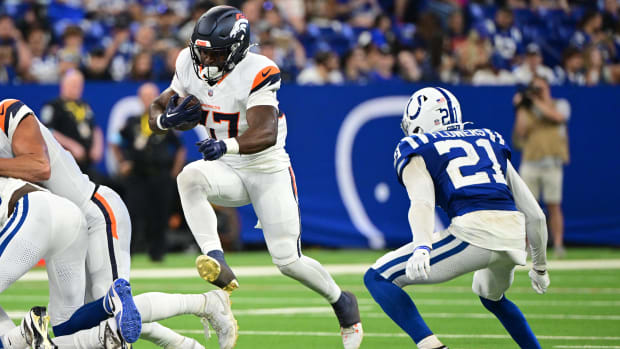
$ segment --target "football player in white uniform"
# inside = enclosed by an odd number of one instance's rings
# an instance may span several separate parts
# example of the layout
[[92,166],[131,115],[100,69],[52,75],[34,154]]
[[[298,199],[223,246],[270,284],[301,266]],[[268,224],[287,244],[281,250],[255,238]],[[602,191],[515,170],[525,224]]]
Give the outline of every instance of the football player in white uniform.
[[[43,184],[54,193],[83,204],[80,217],[87,216],[82,235],[87,238],[83,248],[76,250],[75,254],[86,253],[86,285],[91,284],[86,290],[88,294],[85,298],[82,284],[82,298],[77,306],[83,305],[85,299],[90,302],[76,311],[76,306],[59,312],[55,302],[62,302],[63,298],[50,289],[50,310],[56,345],[74,345],[78,348],[85,349],[95,346],[100,340],[98,326],[103,319],[120,311],[119,306],[111,306],[107,298],[110,290],[118,294],[126,316],[118,321],[120,335],[129,343],[136,342],[138,335],[159,345],[171,348],[204,348],[193,339],[182,336],[163,326],[152,322],[174,316],[189,313],[206,318],[216,329],[221,348],[231,348],[237,339],[237,326],[230,310],[228,295],[223,292],[194,295],[171,295],[160,293],[148,293],[137,296],[135,304],[131,295],[129,283],[114,273],[129,274],[129,242],[131,231],[130,222],[126,207],[118,195],[107,187],[98,187],[82,173],[71,155],[59,145],[47,128],[38,121],[33,111],[21,101],[14,99],[7,99],[0,102],[0,127],[4,132],[0,132],[0,176],[13,176]],[[123,244],[125,240],[120,236],[125,236],[127,245],[116,265],[115,258],[118,244]],[[146,315],[141,318],[145,323],[141,332],[140,312]],[[71,289],[73,283],[66,282],[60,285]],[[102,289],[103,282],[108,282],[108,288]],[[78,336],[68,336],[82,329]]]
[[[500,133],[487,129],[464,129],[459,101],[446,89],[429,87],[416,91],[411,97],[403,115],[402,126],[406,136],[399,142],[394,157],[394,165],[399,179],[408,192],[411,203],[408,216],[414,238],[412,242],[380,258],[365,274],[364,281],[372,296],[383,309],[413,340],[419,349],[435,349],[446,348],[427,326],[410,297],[402,288],[414,284],[435,284],[474,271],[472,289],[479,297],[484,307],[496,316],[518,345],[522,348],[534,349],[541,347],[521,311],[504,294],[513,282],[515,265],[526,265],[526,235],[531,247],[533,266],[529,273],[533,287],[537,293],[545,293],[550,282],[546,267],[546,251],[547,233],[544,215],[530,191],[510,163],[511,151]],[[445,230],[433,235],[435,204],[442,207],[451,219],[451,225]]]
[[225,261],[217,230],[216,216],[210,203],[230,207],[237,207],[252,203],[263,230],[267,246],[273,261],[282,273],[297,280],[322,295],[333,307],[340,324],[345,348],[358,348],[363,336],[357,301],[352,293],[341,290],[319,262],[302,255],[300,247],[300,221],[295,181],[288,154],[284,148],[287,130],[285,116],[278,108],[277,91],[280,87],[280,71],[274,62],[264,56],[248,52],[250,31],[248,20],[238,9],[228,6],[215,6],[202,15],[195,25],[189,47],[182,50],[177,59],[175,75],[170,86],[152,103],[150,111],[150,126],[153,131],[161,133],[171,128],[185,130],[200,122],[206,127],[210,137],[198,144],[204,159],[188,164],[176,179],[185,216],[191,230],[204,255],[197,257],[197,268],[204,279],[220,287],[231,291],[238,287],[236,277]]

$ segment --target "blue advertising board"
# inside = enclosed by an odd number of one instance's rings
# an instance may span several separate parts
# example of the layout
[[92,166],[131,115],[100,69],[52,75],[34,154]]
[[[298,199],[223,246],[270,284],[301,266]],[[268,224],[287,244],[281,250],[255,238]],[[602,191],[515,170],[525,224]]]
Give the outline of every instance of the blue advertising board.
[[[408,199],[405,191],[397,181],[393,168],[393,150],[403,135],[399,126],[403,108],[410,94],[423,85],[401,84],[374,84],[366,86],[342,86],[308,87],[285,84],[279,93],[281,110],[286,114],[288,127],[287,150],[290,154],[297,181],[302,219],[302,240],[305,244],[336,247],[395,247],[412,240],[407,220]],[[615,158],[615,152],[620,150],[620,137],[616,134],[620,128],[620,88],[602,86],[593,88],[553,87],[552,95],[570,100],[572,114],[568,125],[571,161],[565,168],[564,195],[563,205],[566,224],[565,240],[569,243],[610,245],[620,246],[620,214],[616,200],[620,195],[617,181],[620,164]],[[464,120],[473,122],[477,126],[495,129],[510,140],[514,118],[512,100],[516,87],[491,87],[447,86],[460,100]],[[94,109],[98,123],[105,129],[112,108],[119,99],[136,94],[137,84],[86,83],[84,98]],[[45,102],[58,95],[58,86],[0,86],[0,98],[20,98],[38,112]],[[245,243],[262,242],[262,231],[253,228],[257,220],[250,205],[239,210],[242,220],[242,237]],[[205,133],[184,132],[189,160],[196,160],[200,157],[193,143]],[[518,169],[520,155],[515,150],[512,161]],[[437,227],[447,223],[438,218]]]

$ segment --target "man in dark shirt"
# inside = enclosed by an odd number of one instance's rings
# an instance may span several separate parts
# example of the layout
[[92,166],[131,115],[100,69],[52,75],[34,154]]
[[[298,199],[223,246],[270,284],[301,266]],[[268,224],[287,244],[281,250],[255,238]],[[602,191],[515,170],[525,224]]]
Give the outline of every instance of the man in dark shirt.
[[165,134],[153,134],[148,125],[148,109],[143,114],[128,118],[124,127],[120,132],[121,140],[121,152],[119,162],[119,172],[125,179],[125,191],[127,205],[131,216],[133,229],[132,240],[132,252],[140,246],[148,246],[148,252],[152,261],[161,261],[166,253],[166,241],[165,234],[171,210],[175,186],[173,182],[185,163],[186,150],[177,135],[173,131]]
[[83,173],[92,174],[91,166],[101,160],[103,153],[103,135],[101,130],[95,123],[94,113],[89,105],[81,99],[84,86],[84,76],[77,70],[69,70],[62,78],[60,85],[60,96],[46,104],[42,109],[40,115],[41,120],[47,127],[51,129],[54,136],[62,146],[72,154]]

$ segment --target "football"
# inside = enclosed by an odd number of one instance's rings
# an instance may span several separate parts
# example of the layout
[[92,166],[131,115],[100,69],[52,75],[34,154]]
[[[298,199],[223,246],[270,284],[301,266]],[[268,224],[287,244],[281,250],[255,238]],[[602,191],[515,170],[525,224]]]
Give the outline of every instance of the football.
[[[192,98],[191,99],[184,108],[187,109],[200,103],[199,100],[192,95],[187,95],[189,96],[183,97],[179,96],[179,97],[176,102],[177,106],[183,103],[184,100],[188,98]],[[192,123],[183,123],[173,128],[180,131],[186,131],[192,129],[199,124],[199,120],[198,122]]]

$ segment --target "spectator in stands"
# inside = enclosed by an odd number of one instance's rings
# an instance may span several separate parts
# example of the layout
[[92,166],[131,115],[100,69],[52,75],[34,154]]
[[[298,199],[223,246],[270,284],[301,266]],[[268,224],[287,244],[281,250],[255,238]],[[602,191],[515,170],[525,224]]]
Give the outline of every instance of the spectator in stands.
[[91,167],[101,160],[103,153],[103,134],[100,127],[96,125],[95,116],[91,108],[82,98],[84,83],[84,78],[81,72],[77,70],[69,70],[62,78],[60,84],[60,96],[44,105],[40,114],[41,121],[48,127],[61,145],[71,153],[80,167],[81,171],[97,178],[97,172]]
[[12,18],[6,14],[0,16],[0,83],[12,83],[18,81],[18,76],[26,73],[30,65],[31,58],[29,49],[23,40],[20,32],[15,27]]
[[439,80],[444,83],[453,84],[458,84],[460,81],[460,73],[459,73],[455,57],[449,52],[444,52],[441,58],[441,61],[438,72],[439,76]]
[[397,64],[399,76],[406,81],[411,82],[415,82],[421,79],[422,74],[414,55],[411,51],[407,50],[403,50],[397,54]]
[[603,15],[602,24],[602,30],[608,33],[612,33],[615,30],[616,26],[620,20],[620,8],[619,4],[617,0],[604,0],[604,7],[602,17]]
[[[492,52],[492,47],[490,42],[484,31],[476,30],[471,29],[465,43],[460,46],[456,53],[458,65],[464,80],[469,81],[471,80],[476,70],[487,65]],[[500,57],[498,65],[503,66],[504,59]]]
[[148,246],[148,253],[152,261],[162,261],[167,250],[165,234],[171,212],[171,207],[174,196],[174,180],[185,164],[186,150],[181,141],[174,131],[163,134],[153,134],[148,125],[148,107],[159,94],[158,88],[154,84],[147,83],[141,87],[139,93],[144,105],[144,113],[128,118],[120,133],[120,147],[114,151],[119,161],[119,172],[125,179],[125,189],[126,201],[132,221],[132,252],[140,252],[140,246]]
[[360,46],[355,47],[345,54],[343,62],[345,80],[349,82],[361,84],[368,82],[368,75],[370,68],[366,56],[365,52]]
[[541,76],[547,81],[552,84],[556,84],[556,78],[552,69],[543,64],[542,56],[538,45],[534,43],[531,43],[527,45],[525,58],[523,63],[514,70],[514,74],[518,83],[525,85],[529,84],[532,80],[534,76]]
[[536,198],[540,198],[541,193],[548,212],[550,229],[552,233],[555,256],[561,259],[565,254],[563,241],[564,227],[563,213],[561,208],[563,175],[563,166],[569,162],[569,154],[566,123],[570,116],[570,106],[567,100],[552,98],[548,82],[543,77],[535,76],[526,90],[515,95],[514,101],[516,109],[516,116],[513,137],[513,143],[516,149],[522,149],[522,160],[520,170],[520,174]]
[[142,51],[135,55],[132,61],[129,75],[129,79],[133,81],[143,81],[152,80],[154,76],[153,65],[153,58],[150,52],[146,51]]
[[464,44],[467,39],[467,36],[465,28],[465,23],[463,13],[460,9],[452,13],[448,19],[447,28],[447,39],[445,43],[448,47],[446,48],[451,52],[456,52],[460,46]]
[[345,22],[355,27],[360,27],[369,28],[373,26],[376,17],[381,13],[381,9],[378,3],[378,0],[328,0],[326,5],[329,18]]
[[200,0],[195,3],[192,8],[190,14],[189,18],[179,24],[179,28],[176,37],[178,42],[183,42],[187,40],[187,38],[191,37],[195,24],[199,17],[216,4],[212,1],[208,0]]
[[314,64],[302,70],[297,78],[297,82],[301,85],[314,85],[337,84],[341,84],[345,81],[343,75],[339,68],[339,59],[333,52],[319,51],[314,58]]
[[512,10],[507,7],[502,7],[496,12],[494,21],[486,20],[484,24],[484,29],[490,37],[494,52],[499,54],[502,59],[501,64],[501,69],[511,69],[513,65],[519,61],[519,57],[523,52],[523,39],[521,30],[514,25],[514,16]]
[[559,82],[568,85],[573,85],[582,86],[586,84],[586,80],[584,62],[583,56],[582,52],[578,49],[573,47],[568,47],[563,54],[563,67],[560,79],[561,78]]
[[502,68],[502,58],[497,54],[493,54],[486,63],[479,68],[474,74],[471,81],[473,85],[515,85],[516,80],[512,72]]
[[607,84],[612,82],[612,78],[610,70],[604,63],[603,59],[603,55],[600,49],[596,46],[591,46],[586,49],[584,53],[585,63],[585,67],[586,71],[585,76],[586,84],[590,86],[602,84]]
[[604,39],[604,34],[602,31],[602,23],[603,17],[599,12],[592,10],[584,15],[581,19],[577,30],[573,35],[570,41],[570,45],[582,50],[591,44],[597,44]]
[[[66,57],[82,57],[86,54],[84,47],[84,34],[82,30],[79,26],[75,25],[70,25],[65,28],[62,37],[62,46],[58,52],[59,58]],[[61,72],[62,75],[65,72]],[[78,66],[80,64],[78,61]]]
[[131,36],[130,27],[132,19],[128,13],[123,12],[117,15],[114,20],[114,26],[112,30],[112,36],[106,38],[103,42],[103,44],[106,49],[106,56],[110,60],[109,67],[110,73],[115,81],[121,81],[128,75],[131,65],[131,61],[135,52],[134,44],[131,40]]
[[378,47],[372,44],[367,53],[371,68],[369,75],[369,79],[371,82],[392,81],[399,80],[398,76],[394,74],[395,60],[394,56],[388,46]]
[[40,83],[54,83],[58,82],[59,76],[58,58],[51,51],[48,47],[52,36],[41,27],[34,27],[29,30],[27,37],[28,47],[32,55],[32,59],[30,67],[25,76],[25,80]]
[[113,79],[109,71],[109,66],[108,68],[109,61],[106,56],[104,48],[99,47],[90,51],[87,57],[86,62],[82,70],[84,75],[87,80],[92,80],[109,81]]
[[163,69],[157,73],[157,80],[162,81],[171,81],[175,73],[176,69],[176,60],[183,47],[177,45],[169,48],[165,54],[165,60]]

